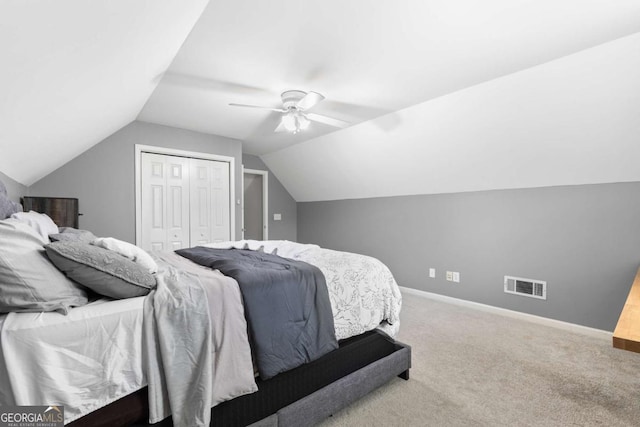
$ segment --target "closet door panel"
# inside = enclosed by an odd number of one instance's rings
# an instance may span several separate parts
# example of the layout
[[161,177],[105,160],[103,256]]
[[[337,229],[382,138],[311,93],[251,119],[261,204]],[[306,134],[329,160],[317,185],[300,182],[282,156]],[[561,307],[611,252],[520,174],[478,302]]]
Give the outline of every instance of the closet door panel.
[[164,156],[147,153],[142,153],[141,163],[142,167],[142,186],[141,190],[142,208],[142,229],[141,235],[143,248],[153,250],[167,250],[166,227],[166,204],[165,200],[166,186],[166,160]]
[[191,171],[191,246],[195,246],[213,242],[217,242],[230,240],[230,210],[229,187],[229,163],[209,160],[190,159]]
[[213,200],[213,208],[211,214],[212,229],[211,232],[211,242],[218,242],[230,240],[230,188],[229,163],[223,162],[212,161],[212,185],[211,192]]
[[148,153],[142,153],[141,157],[142,181],[141,196],[142,200],[141,219],[141,226],[142,248],[149,250],[174,250],[189,247],[189,162],[186,158]]
[[190,246],[189,225],[189,207],[190,203],[189,184],[190,178],[189,159],[180,157],[170,156],[165,156],[167,159],[167,220],[168,226],[166,231],[168,245],[170,250],[175,250],[188,247]]
[[196,159],[190,159],[191,175],[190,191],[191,199],[190,226],[191,246],[195,246],[205,244],[211,242],[211,211],[212,207],[211,186],[211,179],[212,169],[209,161]]

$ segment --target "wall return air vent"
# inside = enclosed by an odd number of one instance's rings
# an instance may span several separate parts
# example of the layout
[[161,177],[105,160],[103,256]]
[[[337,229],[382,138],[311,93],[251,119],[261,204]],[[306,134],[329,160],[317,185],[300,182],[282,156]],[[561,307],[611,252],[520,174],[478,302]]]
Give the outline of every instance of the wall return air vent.
[[504,276],[504,292],[519,295],[546,300],[547,289],[547,285],[546,281],[528,279],[511,276]]

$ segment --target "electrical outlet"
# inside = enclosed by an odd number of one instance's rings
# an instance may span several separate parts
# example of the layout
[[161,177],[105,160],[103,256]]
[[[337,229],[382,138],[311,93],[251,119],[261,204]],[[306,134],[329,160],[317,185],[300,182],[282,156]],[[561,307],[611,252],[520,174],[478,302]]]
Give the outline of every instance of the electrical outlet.
[[460,273],[458,272],[453,272],[453,282],[459,283],[460,281]]
[[453,279],[453,272],[449,271],[446,271],[446,280],[448,281],[452,281]]
[[430,278],[434,278],[436,277],[436,273],[435,268],[429,268],[429,276]]

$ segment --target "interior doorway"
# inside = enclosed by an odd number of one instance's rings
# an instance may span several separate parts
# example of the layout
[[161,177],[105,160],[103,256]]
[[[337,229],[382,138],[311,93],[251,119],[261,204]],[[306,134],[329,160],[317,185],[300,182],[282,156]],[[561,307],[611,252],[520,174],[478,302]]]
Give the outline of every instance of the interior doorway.
[[242,229],[243,239],[252,240],[268,240],[268,172],[263,170],[243,169],[243,195],[242,214],[243,220]]

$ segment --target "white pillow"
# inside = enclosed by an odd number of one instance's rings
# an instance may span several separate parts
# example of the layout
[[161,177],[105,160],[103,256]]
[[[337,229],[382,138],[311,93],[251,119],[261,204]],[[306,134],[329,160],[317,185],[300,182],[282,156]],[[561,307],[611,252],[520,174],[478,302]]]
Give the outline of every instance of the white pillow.
[[157,263],[153,259],[146,251],[130,243],[113,238],[109,237],[105,238],[97,238],[90,244],[113,251],[131,260],[145,268],[152,274],[156,273],[158,269]]
[[45,214],[32,211],[27,212],[20,212],[12,214],[11,217],[12,218],[29,225],[41,236],[42,236],[46,243],[50,243],[49,234],[55,234],[59,233],[59,228],[50,217]]
[[51,263],[45,254],[42,236],[26,223],[13,219],[0,220],[0,313],[11,312],[42,312],[57,311],[66,314],[70,307],[80,306],[87,303],[87,295],[83,287],[70,280]]

